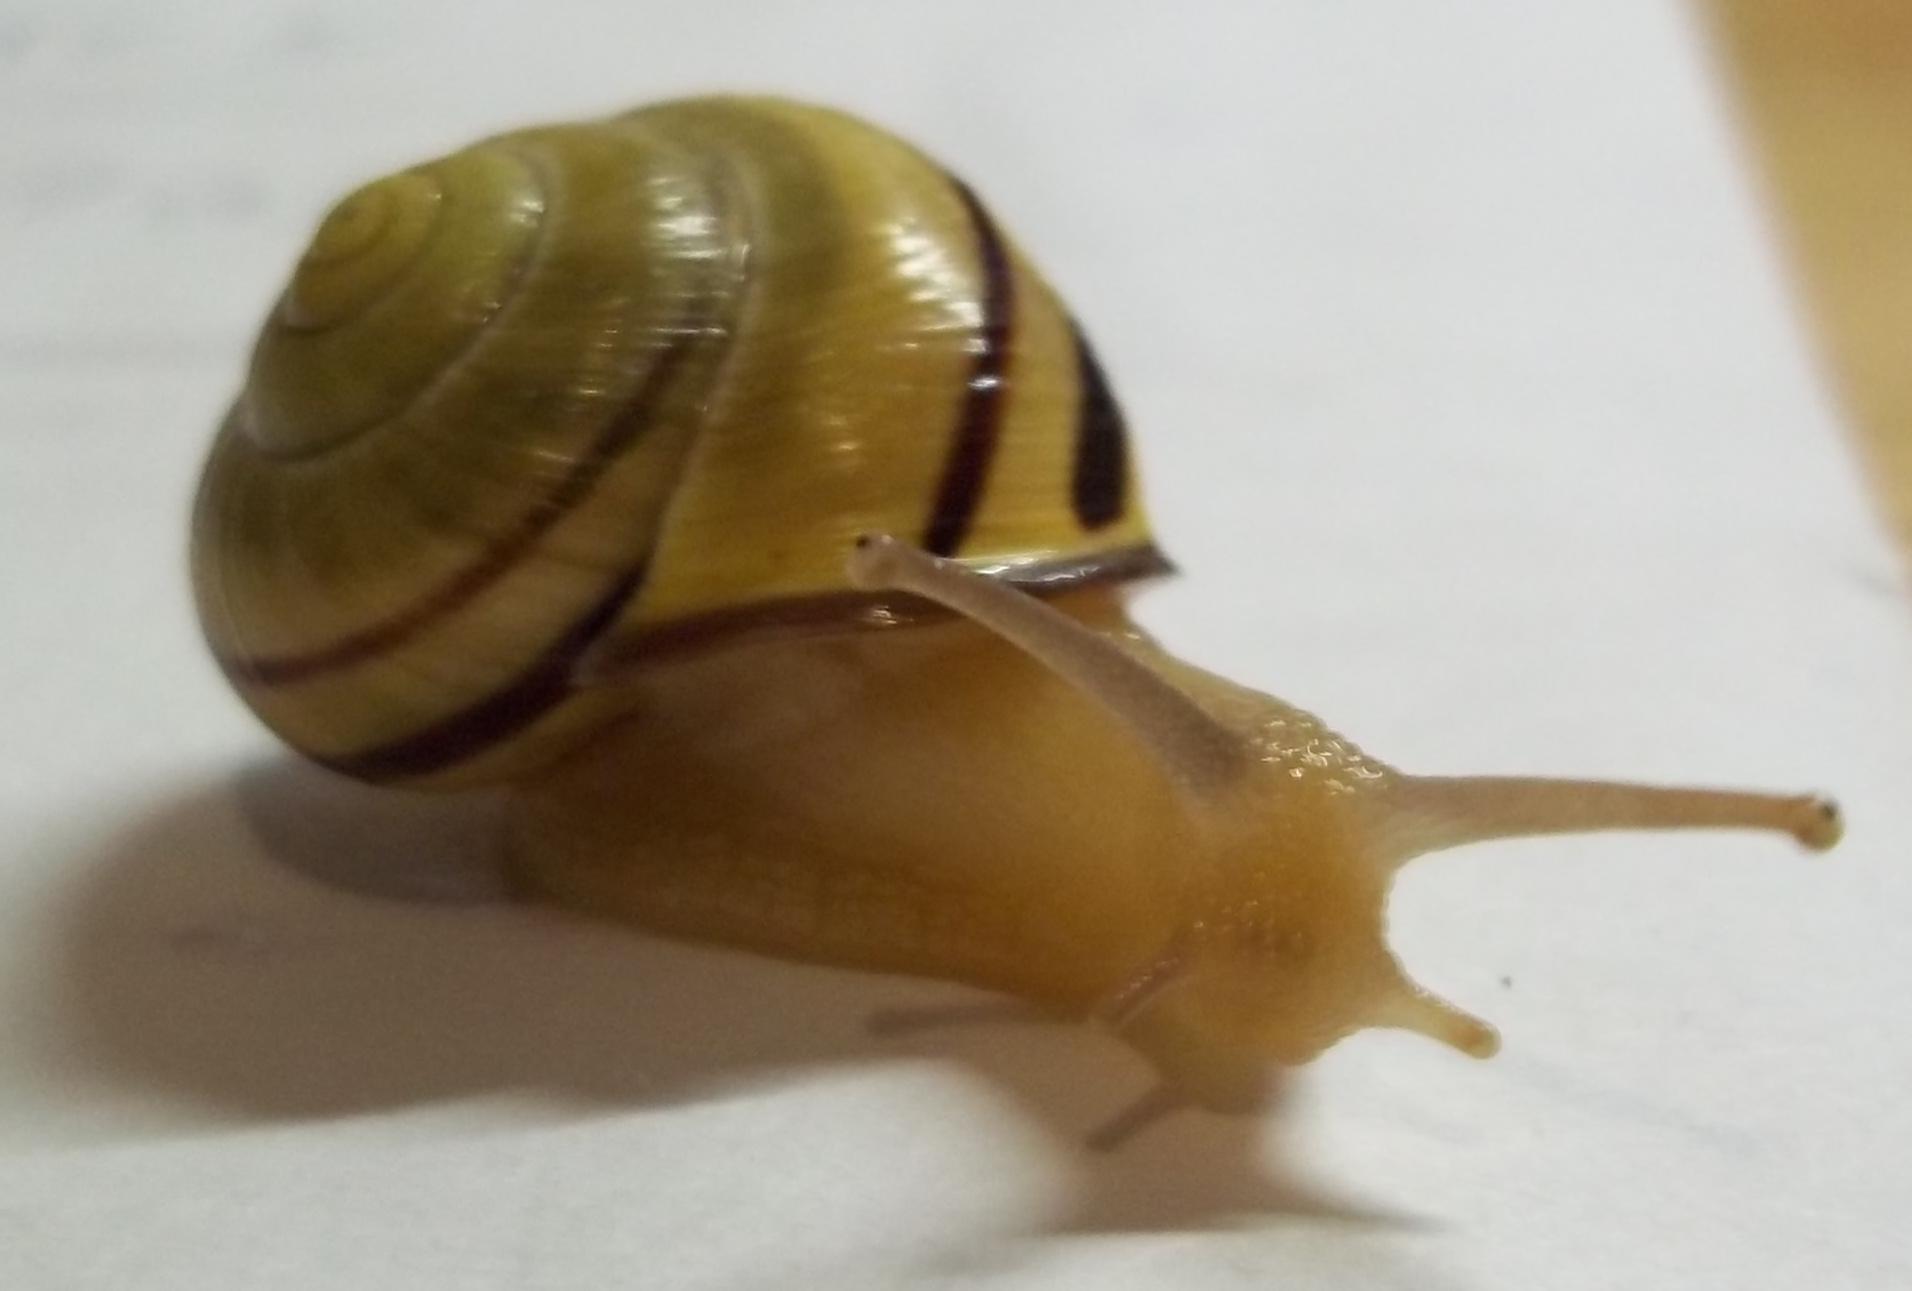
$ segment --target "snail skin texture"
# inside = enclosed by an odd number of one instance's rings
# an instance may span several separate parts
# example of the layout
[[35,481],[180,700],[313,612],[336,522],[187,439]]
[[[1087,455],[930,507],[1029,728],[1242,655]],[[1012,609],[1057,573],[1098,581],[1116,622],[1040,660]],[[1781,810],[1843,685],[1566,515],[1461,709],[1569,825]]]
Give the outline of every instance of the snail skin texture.
[[1391,875],[1410,857],[1480,839],[1575,830],[1710,827],[1777,829],[1824,849],[1841,830],[1823,798],[1529,779],[1414,777],[1374,760],[1307,713],[1173,659],[1124,617],[1123,585],[1169,567],[1151,541],[1115,400],[1082,330],[969,189],[906,144],[847,115],[774,99],[706,98],[663,104],[609,119],[514,132],[367,185],[329,213],[272,311],[205,472],[192,529],[196,599],[211,649],[242,698],[295,749],[350,776],[417,789],[504,785],[510,865],[525,892],[657,931],[796,959],[969,982],[1110,1028],[1150,1060],[1163,1082],[1144,1104],[1247,1112],[1265,1104],[1274,1068],[1304,1062],[1364,1026],[1410,1027],[1483,1058],[1498,1047],[1493,1029],[1411,983],[1383,939]]

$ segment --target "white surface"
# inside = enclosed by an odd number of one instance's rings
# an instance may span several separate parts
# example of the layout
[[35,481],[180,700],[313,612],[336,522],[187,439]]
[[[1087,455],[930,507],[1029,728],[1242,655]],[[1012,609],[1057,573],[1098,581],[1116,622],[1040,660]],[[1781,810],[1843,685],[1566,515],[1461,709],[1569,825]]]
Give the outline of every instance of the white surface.
[[[1477,1288],[1888,1288],[1909,1281],[1912,866],[1912,661],[1898,576],[1812,377],[1722,111],[1681,10],[1662,4],[310,4],[9,1],[0,6],[0,613],[0,1286],[15,1288],[1178,1286]],[[1073,1144],[1144,1079],[1131,1058],[1093,1035],[997,1028],[878,1043],[861,1030],[871,1009],[958,997],[951,989],[753,962],[511,908],[387,901],[339,886],[429,887],[462,851],[404,808],[319,782],[279,757],[202,658],[181,574],[185,506],[209,427],[235,383],[252,326],[327,199],[357,179],[507,125],[716,86],[794,91],[862,110],[924,143],[975,182],[1091,325],[1137,425],[1160,531],[1191,577],[1150,596],[1142,615],[1194,658],[1316,707],[1379,753],[1412,768],[1600,773],[1838,789],[1853,820],[1847,847],[1823,864],[1762,838],[1608,839],[1484,847],[1410,871],[1394,905],[1397,942],[1414,974],[1503,1026],[1505,1056],[1481,1066],[1402,1034],[1362,1036],[1316,1066],[1293,1113],[1269,1127],[1183,1118],[1106,1162]],[[1214,1216],[1270,1196],[1286,1204],[1237,1229]]]

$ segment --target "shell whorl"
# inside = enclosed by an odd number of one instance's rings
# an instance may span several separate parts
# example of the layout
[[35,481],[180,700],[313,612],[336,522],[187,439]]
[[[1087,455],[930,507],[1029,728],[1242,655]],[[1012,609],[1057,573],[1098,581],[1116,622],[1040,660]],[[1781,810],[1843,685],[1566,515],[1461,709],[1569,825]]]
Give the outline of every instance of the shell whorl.
[[201,617],[217,659],[245,699],[291,745],[351,775],[454,784],[509,777],[549,756],[618,708],[617,688],[578,685],[578,657],[609,639],[638,656],[755,628],[871,621],[872,600],[843,588],[840,555],[858,531],[916,532],[927,544],[1035,584],[1127,577],[1160,569],[1132,491],[1118,414],[1081,335],[967,190],[893,138],[840,114],[773,101],[714,99],[667,104],[610,120],[511,133],[364,186],[328,213],[268,319],[202,482],[194,524],[194,572]]

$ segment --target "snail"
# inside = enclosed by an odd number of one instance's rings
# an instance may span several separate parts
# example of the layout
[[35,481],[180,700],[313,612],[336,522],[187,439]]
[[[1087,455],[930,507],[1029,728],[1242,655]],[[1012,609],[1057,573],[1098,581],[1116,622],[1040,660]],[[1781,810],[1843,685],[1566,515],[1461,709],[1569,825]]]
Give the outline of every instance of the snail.
[[1499,1045],[1493,1028],[1413,983],[1385,943],[1390,879],[1409,858],[1477,840],[1564,831],[1696,827],[1780,830],[1823,850],[1842,829],[1825,798],[1523,778],[1410,776],[1369,756],[1308,713],[1174,659],[1126,617],[1126,589],[1171,567],[1151,539],[1121,412],[1083,330],[970,189],[904,142],[843,113],[779,100],[717,97],[663,103],[607,119],[511,132],[362,187],[329,212],[272,310],[200,482],[191,535],[196,604],[216,662],[263,723],[309,759],[365,781],[424,790],[503,785],[509,865],[525,893],[657,931],[799,960],[965,982],[1111,1029],[1160,1073],[1147,1105],[1249,1113],[1267,1104],[1271,1076],[1370,1026],[1414,1029],[1483,1058]]

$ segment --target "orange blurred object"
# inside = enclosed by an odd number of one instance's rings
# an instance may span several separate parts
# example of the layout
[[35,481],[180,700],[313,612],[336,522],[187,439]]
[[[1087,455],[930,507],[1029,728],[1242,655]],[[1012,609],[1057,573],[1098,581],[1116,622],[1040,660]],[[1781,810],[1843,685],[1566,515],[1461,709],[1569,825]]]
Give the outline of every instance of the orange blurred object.
[[1912,0],[1704,0],[1703,7],[1736,85],[1746,122],[1783,219],[1825,361],[1851,421],[1862,437],[1872,475],[1897,524],[1902,550],[1912,551]]

